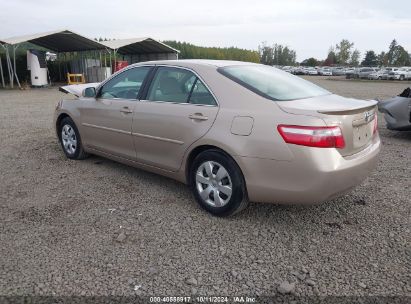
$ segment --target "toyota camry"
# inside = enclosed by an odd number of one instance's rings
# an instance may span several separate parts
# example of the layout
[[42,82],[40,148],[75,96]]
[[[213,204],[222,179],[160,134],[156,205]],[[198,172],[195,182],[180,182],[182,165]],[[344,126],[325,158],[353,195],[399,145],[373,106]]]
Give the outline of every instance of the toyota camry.
[[101,83],[61,87],[62,91],[73,93],[78,98],[59,101],[56,107],[54,123],[61,146],[66,156],[71,159],[84,159],[91,153],[175,179],[189,185],[196,200],[202,208],[217,216],[227,216],[243,210],[249,202],[269,202],[293,204],[309,204],[326,201],[345,193],[365,179],[375,166],[380,148],[380,141],[377,129],[376,101],[359,100],[338,96],[301,78],[269,66],[244,62],[201,60],[174,60],[137,63],[119,71]]

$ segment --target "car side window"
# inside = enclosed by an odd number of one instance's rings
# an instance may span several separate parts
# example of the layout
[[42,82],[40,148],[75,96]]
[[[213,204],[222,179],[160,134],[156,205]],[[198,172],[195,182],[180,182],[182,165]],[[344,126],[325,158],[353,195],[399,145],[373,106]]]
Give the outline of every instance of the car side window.
[[186,103],[210,105],[217,105],[212,95],[209,91],[193,72],[183,69],[171,67],[159,67],[152,81],[146,98],[151,101],[159,101],[181,103]]
[[159,67],[152,81],[147,95],[147,99],[153,101],[160,101],[182,103],[187,103],[194,82],[196,77],[193,73],[189,71],[184,69],[164,67]]
[[98,97],[105,99],[137,99],[138,94],[145,78],[148,74],[150,67],[135,67],[127,70],[121,73],[112,79],[106,82],[100,90]]
[[195,82],[194,87],[191,94],[189,102],[193,104],[213,105],[217,104],[213,96],[202,82],[197,77]]

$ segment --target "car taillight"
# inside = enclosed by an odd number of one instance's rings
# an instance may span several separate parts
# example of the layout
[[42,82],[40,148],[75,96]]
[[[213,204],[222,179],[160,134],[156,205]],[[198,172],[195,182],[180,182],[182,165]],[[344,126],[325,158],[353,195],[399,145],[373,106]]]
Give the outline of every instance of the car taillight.
[[373,134],[375,134],[378,130],[378,118],[377,113],[375,113],[374,118]]
[[345,142],[340,127],[336,126],[324,127],[296,126],[297,125],[278,125],[277,129],[283,138],[286,143],[307,146],[311,147],[328,148],[338,148],[343,149],[345,146]]

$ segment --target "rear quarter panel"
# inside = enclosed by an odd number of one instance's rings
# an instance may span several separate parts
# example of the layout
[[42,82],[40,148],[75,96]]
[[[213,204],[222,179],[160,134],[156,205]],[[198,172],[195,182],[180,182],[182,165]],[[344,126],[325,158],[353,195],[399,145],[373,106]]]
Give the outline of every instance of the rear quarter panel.
[[[221,148],[232,156],[237,156],[269,159],[281,161],[291,161],[294,157],[277,130],[278,124],[300,124],[317,126],[325,125],[325,122],[317,117],[291,114],[281,110],[275,101],[269,100],[258,95],[224,76],[217,71],[215,67],[207,67],[199,66],[196,70],[207,83],[218,100],[220,109],[213,125],[207,134],[193,144],[188,150],[183,161],[182,169],[185,170],[185,166],[188,156],[192,150],[201,145],[212,145]],[[251,132],[248,136],[242,135],[236,135],[231,132],[231,128],[234,118],[239,116],[252,117],[254,121]]]

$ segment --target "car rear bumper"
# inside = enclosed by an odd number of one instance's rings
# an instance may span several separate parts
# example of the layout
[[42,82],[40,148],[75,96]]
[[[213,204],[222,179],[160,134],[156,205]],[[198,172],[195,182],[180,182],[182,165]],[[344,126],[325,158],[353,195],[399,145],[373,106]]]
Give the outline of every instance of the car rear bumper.
[[335,149],[324,149],[289,145],[294,157],[293,161],[281,161],[244,157],[234,157],[243,171],[250,201],[292,204],[310,204],[322,202],[341,195],[362,182],[376,166],[381,143],[378,135],[373,138],[369,146],[360,152],[349,157],[344,157]]

